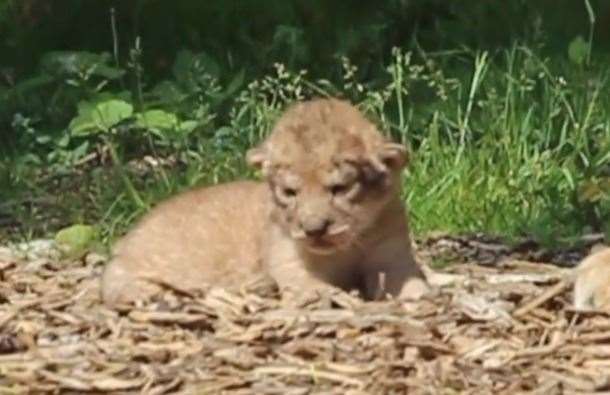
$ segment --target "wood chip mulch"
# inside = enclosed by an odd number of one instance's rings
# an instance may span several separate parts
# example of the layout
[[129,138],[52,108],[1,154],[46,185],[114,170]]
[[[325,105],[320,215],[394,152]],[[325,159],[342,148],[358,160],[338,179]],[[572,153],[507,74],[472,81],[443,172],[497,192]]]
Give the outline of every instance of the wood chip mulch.
[[511,259],[491,267],[471,263],[452,266],[450,277],[440,277],[436,284],[447,283],[440,290],[419,302],[362,302],[358,298],[342,293],[315,298],[309,304],[294,308],[282,303],[275,290],[261,281],[244,286],[240,293],[216,289],[192,295],[178,295],[170,291],[149,302],[112,311],[99,304],[97,281],[105,260],[93,254],[75,263],[48,256],[18,258],[0,249],[0,394],[42,393],[57,394],[107,393],[184,394],[505,394],[531,393],[550,394],[610,391],[610,316],[600,312],[577,312],[570,308],[571,287],[566,268]]

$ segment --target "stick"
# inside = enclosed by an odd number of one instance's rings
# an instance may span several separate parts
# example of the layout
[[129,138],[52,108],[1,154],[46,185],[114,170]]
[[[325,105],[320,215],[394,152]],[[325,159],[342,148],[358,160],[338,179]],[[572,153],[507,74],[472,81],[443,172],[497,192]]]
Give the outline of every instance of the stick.
[[522,316],[564,291],[568,284],[565,280],[562,280],[552,287],[548,289],[540,295],[524,305],[517,309],[513,314],[513,316],[518,317]]

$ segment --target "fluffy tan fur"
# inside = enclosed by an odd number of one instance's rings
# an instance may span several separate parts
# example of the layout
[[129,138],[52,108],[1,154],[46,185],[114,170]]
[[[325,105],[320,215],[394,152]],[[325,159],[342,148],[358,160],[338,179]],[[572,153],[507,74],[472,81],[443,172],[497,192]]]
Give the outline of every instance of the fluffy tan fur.
[[179,289],[188,290],[211,284],[228,287],[238,286],[257,273],[267,273],[285,291],[302,292],[336,287],[346,290],[358,290],[367,300],[389,295],[415,298],[427,291],[428,287],[414,258],[405,208],[399,196],[400,174],[407,161],[405,147],[387,140],[353,105],[334,99],[318,99],[297,104],[286,111],[264,143],[248,152],[248,162],[262,171],[264,182],[236,182],[192,191],[173,198],[151,211],[117,246],[102,281],[102,298],[110,304],[148,297],[163,284]]
[[574,307],[581,309],[593,308],[596,309],[610,309],[610,247],[598,247],[592,251],[590,255],[585,258],[576,269],[576,276],[574,284]]

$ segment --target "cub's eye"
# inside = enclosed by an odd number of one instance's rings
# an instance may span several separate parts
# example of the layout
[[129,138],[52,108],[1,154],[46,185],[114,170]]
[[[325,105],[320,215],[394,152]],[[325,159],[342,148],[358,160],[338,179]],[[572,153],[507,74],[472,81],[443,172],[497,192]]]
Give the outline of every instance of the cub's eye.
[[285,207],[294,204],[297,195],[298,195],[299,191],[297,188],[278,185],[276,184],[274,187],[274,195],[276,198],[276,200],[280,205]]
[[338,197],[345,198],[349,200],[353,200],[359,196],[362,190],[362,184],[357,180],[353,180],[355,181],[334,184],[329,186],[328,189],[334,197]]
[[297,194],[297,190],[293,188],[287,187],[285,187],[281,189],[283,194],[287,197],[295,197]]
[[330,186],[330,192],[334,195],[339,195],[344,194],[349,191],[351,185],[347,184],[335,184]]

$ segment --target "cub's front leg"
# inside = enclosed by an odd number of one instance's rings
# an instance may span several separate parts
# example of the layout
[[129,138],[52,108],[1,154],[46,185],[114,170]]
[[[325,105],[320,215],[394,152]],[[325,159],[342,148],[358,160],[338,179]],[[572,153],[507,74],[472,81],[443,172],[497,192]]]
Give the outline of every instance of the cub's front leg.
[[410,244],[402,238],[396,238],[383,242],[366,257],[362,270],[364,277],[364,289],[365,297],[370,300],[381,299],[389,295],[401,299],[418,299],[430,291],[430,287],[425,278],[421,269],[415,261]]
[[327,296],[332,293],[338,292],[339,288],[327,280],[321,273],[317,272],[308,263],[301,254],[293,241],[282,235],[279,230],[275,229],[270,231],[270,237],[264,251],[264,260],[267,272],[276,282],[281,292],[283,301],[287,304],[294,306],[306,304],[322,296]]
[[338,292],[339,288],[325,282],[304,268],[302,263],[298,260],[286,260],[284,261],[276,261],[270,263],[270,273],[276,282],[281,292],[283,302],[288,305],[293,306],[301,306],[322,298],[326,298],[333,293]]

